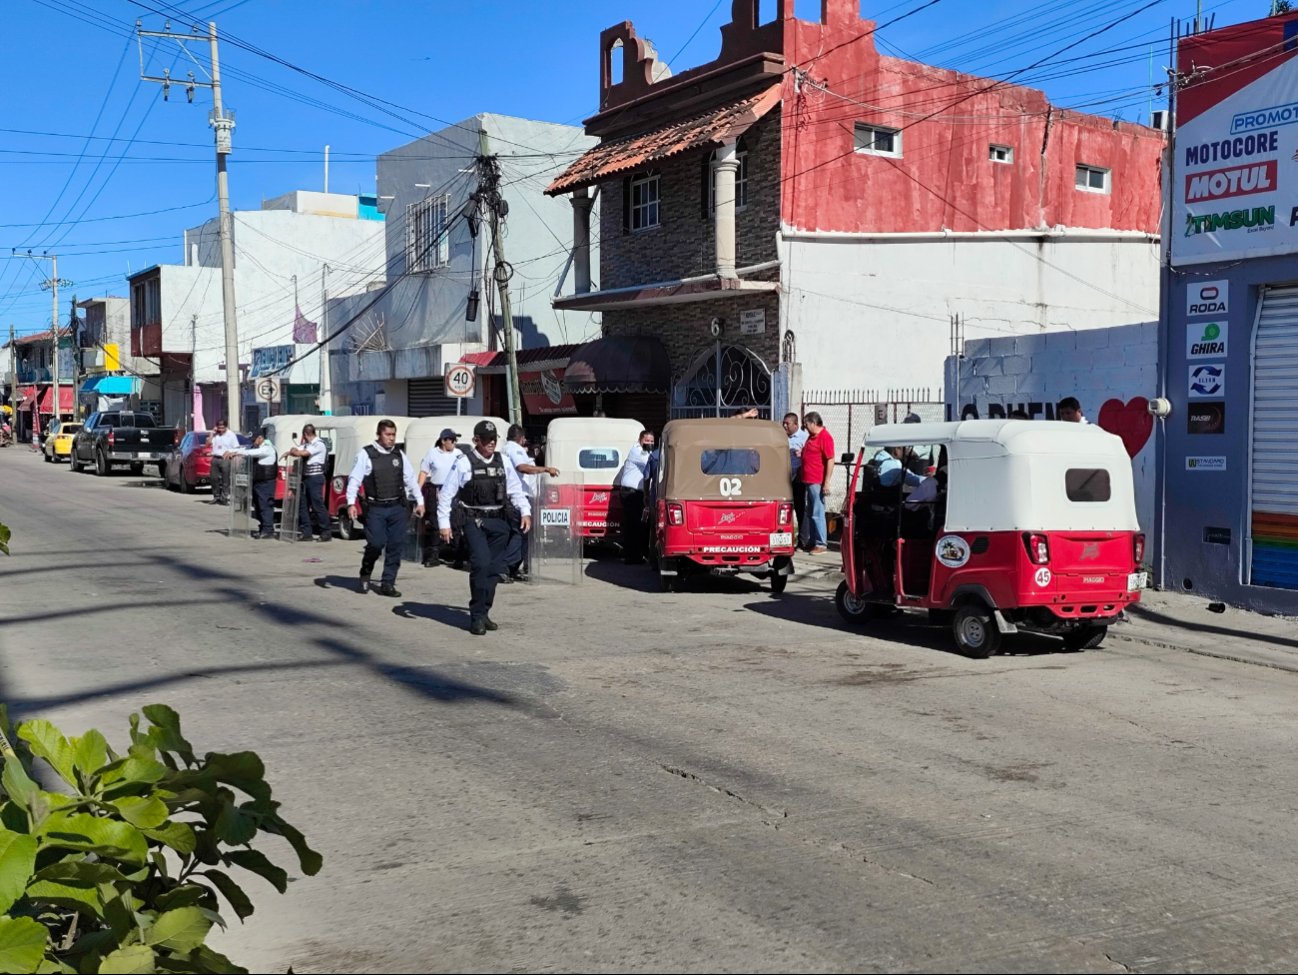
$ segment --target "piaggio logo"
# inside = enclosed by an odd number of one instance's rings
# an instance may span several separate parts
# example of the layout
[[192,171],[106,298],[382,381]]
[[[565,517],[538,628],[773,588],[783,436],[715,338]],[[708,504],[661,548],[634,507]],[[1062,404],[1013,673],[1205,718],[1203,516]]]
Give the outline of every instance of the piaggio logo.
[[1275,225],[1275,205],[1266,207],[1258,207],[1201,215],[1187,214],[1184,236],[1189,237],[1205,233],[1244,229],[1255,230],[1265,230]]
[[1220,169],[1201,173],[1190,174],[1185,177],[1185,198],[1187,203],[1203,202],[1232,197],[1273,191],[1277,185],[1277,160],[1268,160],[1255,164]]
[[1099,542],[1092,542],[1085,545],[1079,557],[1079,560],[1090,560],[1098,558],[1099,554]]
[[735,522],[737,519],[737,515],[733,512],[725,512],[719,517],[718,522],[719,525],[729,524]]

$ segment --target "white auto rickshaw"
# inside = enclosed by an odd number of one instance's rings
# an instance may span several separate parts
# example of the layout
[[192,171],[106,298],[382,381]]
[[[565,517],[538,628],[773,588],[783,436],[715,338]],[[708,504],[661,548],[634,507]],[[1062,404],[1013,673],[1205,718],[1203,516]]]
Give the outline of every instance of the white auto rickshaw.
[[559,475],[547,482],[546,508],[568,508],[572,533],[582,539],[595,540],[618,537],[621,527],[622,510],[615,479],[622,467],[629,450],[636,445],[644,426],[637,420],[599,417],[564,417],[551,420],[546,431],[545,465],[559,469]]
[[[364,518],[363,489],[358,499],[359,521],[355,523],[348,517],[346,497],[348,477],[361,450],[376,440],[378,423],[386,418],[396,424],[397,445],[402,445],[407,427],[415,418],[402,416],[380,415],[358,416],[325,416],[316,418],[317,433],[330,447],[329,462],[326,468],[326,503],[331,517],[337,519],[339,535],[344,539],[359,537],[362,533],[359,522]],[[407,452],[413,467],[417,467],[419,458]]]

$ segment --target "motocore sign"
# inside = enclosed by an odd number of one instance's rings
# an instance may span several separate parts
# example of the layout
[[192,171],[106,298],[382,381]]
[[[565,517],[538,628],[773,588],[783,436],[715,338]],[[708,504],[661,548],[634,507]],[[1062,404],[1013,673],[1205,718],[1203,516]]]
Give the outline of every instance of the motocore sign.
[[[1174,161],[1177,178],[1170,185],[1173,216],[1169,243],[1172,264],[1183,265],[1298,252],[1298,106],[1298,61],[1295,56],[1298,20],[1276,17],[1182,38],[1178,53],[1178,72],[1190,81],[1178,92]],[[1230,65],[1227,71],[1204,65]]]

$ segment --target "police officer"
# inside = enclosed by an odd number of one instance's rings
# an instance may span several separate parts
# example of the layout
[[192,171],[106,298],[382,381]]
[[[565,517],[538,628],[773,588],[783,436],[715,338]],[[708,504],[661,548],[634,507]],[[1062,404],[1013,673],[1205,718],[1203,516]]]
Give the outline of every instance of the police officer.
[[431,446],[420,464],[418,481],[423,493],[425,509],[421,535],[423,540],[423,566],[428,567],[438,565],[441,542],[435,522],[438,493],[445,482],[455,462],[461,455],[456,445],[460,435],[449,428],[443,428],[436,443]]
[[364,484],[366,495],[365,546],[360,572],[360,593],[367,593],[371,587],[371,574],[380,554],[384,553],[384,565],[378,594],[390,597],[401,597],[394,584],[402,557],[408,526],[407,497],[415,503],[414,516],[422,517],[424,510],[417,481],[412,466],[402,450],[396,448],[396,424],[387,418],[378,423],[376,441],[360,451],[349,477],[347,489],[348,516],[355,521],[359,514],[356,501],[360,487]]
[[489,616],[510,538],[510,518],[519,517],[521,531],[526,534],[532,527],[527,497],[513,468],[496,449],[498,435],[495,424],[484,419],[474,426],[473,448],[464,452],[454,465],[439,495],[438,521],[442,539],[449,544],[452,537],[451,524],[452,506],[457,506],[463,516],[465,537],[470,555],[470,632],[476,636],[498,628]]
[[299,500],[299,539],[305,541],[311,539],[313,523],[318,542],[329,542],[332,536],[332,524],[324,499],[324,469],[329,448],[317,435],[315,425],[307,424],[303,427],[301,444],[287,451],[286,456],[305,458],[305,468],[302,485],[302,494]]
[[278,472],[278,455],[273,443],[267,439],[267,431],[262,429],[255,437],[251,446],[232,449],[223,454],[224,458],[244,456],[255,459],[252,468],[252,490],[254,515],[259,521],[259,530],[250,534],[252,539],[269,539],[274,537],[274,493]]
[[[514,423],[508,429],[506,442],[501,452],[512,466],[528,499],[527,513],[531,511],[535,501],[539,475],[545,474],[552,478],[560,474],[557,468],[535,464],[528,451],[529,443],[523,427]],[[528,536],[518,530],[518,522],[511,519],[511,535],[505,558],[508,575],[501,577],[501,582],[513,582],[525,579],[528,559]]]

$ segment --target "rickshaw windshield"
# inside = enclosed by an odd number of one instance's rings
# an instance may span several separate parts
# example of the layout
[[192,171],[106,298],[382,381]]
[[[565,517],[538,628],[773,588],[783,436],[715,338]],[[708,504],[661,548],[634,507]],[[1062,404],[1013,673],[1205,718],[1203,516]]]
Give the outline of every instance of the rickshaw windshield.
[[745,448],[717,448],[703,450],[700,456],[700,468],[703,474],[711,476],[726,475],[756,475],[761,468],[760,455],[757,450]]
[[615,447],[585,447],[578,450],[578,467],[583,470],[617,470],[622,464],[621,452]]

